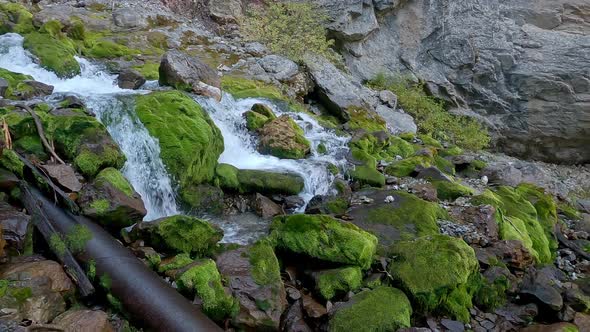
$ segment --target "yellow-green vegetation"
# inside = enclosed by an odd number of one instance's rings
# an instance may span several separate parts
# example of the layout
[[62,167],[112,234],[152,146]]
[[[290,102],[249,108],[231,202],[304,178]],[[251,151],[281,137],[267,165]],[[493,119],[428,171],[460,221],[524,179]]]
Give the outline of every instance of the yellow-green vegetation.
[[160,64],[156,62],[148,62],[141,65],[137,65],[132,68],[136,70],[148,80],[158,80],[159,78],[159,66]]
[[238,178],[238,174],[239,170],[232,165],[221,163],[217,165],[215,172],[216,178],[216,184],[223,188],[228,190],[239,191],[240,183]]
[[340,63],[343,59],[331,49],[335,41],[327,39],[327,32],[323,25],[328,18],[324,12],[311,2],[289,3],[272,2],[263,10],[255,10],[249,11],[242,24],[242,31],[249,40],[264,43],[273,53],[285,55],[295,61],[301,62],[307,53],[320,55],[336,63]]
[[376,168],[378,161],[382,160],[387,162],[391,162],[395,160],[397,156],[404,158],[412,156],[415,151],[413,146],[405,140],[395,136],[389,136],[384,140],[372,134],[366,134],[359,137],[352,139],[349,145],[353,158],[372,168]]
[[367,185],[375,187],[383,187],[385,184],[385,176],[374,168],[367,166],[361,165],[363,166],[357,166],[350,172],[350,176],[353,180],[358,182],[362,185]]
[[205,255],[215,248],[216,244],[223,238],[223,231],[203,220],[197,218],[179,215],[166,218],[152,223],[151,227],[146,227],[145,241],[158,250],[162,250],[167,252],[184,253],[190,253],[200,255]]
[[464,197],[471,196],[475,194],[475,190],[471,188],[454,181],[435,180],[430,182],[435,186],[437,191],[437,195],[439,199],[444,200],[448,200],[452,201],[460,197]]
[[412,241],[401,241],[394,243],[390,249],[390,253],[393,260],[389,267],[389,271],[395,281],[400,283],[402,287],[411,298],[417,309],[423,312],[450,316],[452,318],[467,322],[470,318],[469,310],[472,306],[472,296],[478,289],[480,282],[479,265],[474,250],[461,239],[451,237],[444,235],[433,235],[426,237],[422,237]]
[[531,253],[539,263],[552,263],[557,247],[557,242],[553,233],[553,228],[557,221],[556,205],[552,197],[541,188],[528,184],[522,184],[515,188],[502,186],[493,191],[487,189],[482,195],[472,198],[472,204],[488,204],[493,206],[497,209],[496,220],[499,225],[499,235],[502,240],[519,240]]
[[473,150],[480,150],[487,147],[490,141],[490,137],[486,130],[479,122],[472,118],[463,116],[454,115],[446,111],[445,106],[442,102],[433,97],[427,95],[425,91],[422,83],[416,84],[407,79],[401,78],[390,77],[380,74],[368,84],[373,88],[390,90],[397,95],[399,104],[406,112],[414,116],[419,128],[420,132],[430,135],[435,138],[452,143],[462,148]]
[[303,129],[289,116],[283,115],[260,128],[260,142],[257,150],[264,154],[269,154],[282,159],[303,159],[310,151],[310,142],[305,138]]
[[365,269],[369,268],[373,260],[373,256],[376,252],[377,238],[373,235],[362,230],[353,224],[339,221],[327,215],[300,215],[284,216],[275,218],[271,227],[271,237],[276,243],[279,248],[293,252],[303,254],[326,261],[355,265]]
[[33,16],[25,7],[17,3],[4,2],[0,4],[0,35],[10,32],[13,32],[21,34],[26,34],[35,30],[32,22]]
[[83,251],[88,241],[92,240],[92,234],[86,226],[78,224],[74,226],[67,232],[63,238],[59,234],[55,233],[50,237],[49,244],[50,247],[53,252],[60,256],[64,255],[68,248],[73,254],[79,253]]
[[377,207],[367,210],[367,214],[363,219],[363,223],[382,225],[389,225],[395,227],[400,233],[400,237],[407,240],[429,235],[434,235],[439,234],[439,229],[437,224],[437,220],[446,218],[448,216],[445,210],[435,203],[423,200],[412,194],[402,191],[391,192],[395,200],[393,204],[382,204]]
[[104,169],[96,176],[95,183],[100,186],[106,183],[110,184],[115,188],[122,192],[129,197],[132,197],[135,191],[131,185],[128,181],[119,170],[109,167]]
[[67,249],[65,241],[56,233],[53,233],[50,238],[49,245],[51,249],[55,254],[59,256],[63,256],[65,253]]
[[318,272],[316,287],[321,296],[328,301],[339,294],[344,294],[350,291],[355,291],[361,287],[362,283],[362,272],[360,268],[356,266],[351,267],[346,267]]
[[248,252],[249,262],[251,266],[251,273],[253,278],[257,284],[262,286],[267,285],[275,285],[281,283],[280,268],[278,260],[274,252],[274,248],[265,240],[260,240],[250,248]]
[[474,297],[475,303],[481,308],[487,311],[493,311],[497,308],[505,304],[506,300],[506,293],[510,286],[510,281],[505,276],[501,276],[490,282],[487,278],[483,278],[480,288],[477,292]]
[[172,259],[161,262],[158,266],[158,272],[163,273],[165,272],[182,268],[194,262],[193,261],[189,254],[185,253],[184,253],[176,255],[173,259]]
[[34,79],[31,76],[12,72],[2,68],[0,68],[0,78],[2,78],[8,82],[8,87],[5,93],[4,92],[4,97],[8,99],[17,99],[17,97],[27,90],[28,86],[22,82],[26,80],[30,80]]
[[304,189],[304,181],[300,176],[293,174],[287,174],[256,170],[238,170],[237,177],[239,184],[239,190],[243,193],[253,193],[257,192],[265,194],[284,194],[297,195]]
[[265,98],[273,100],[286,100],[286,98],[282,92],[276,87],[267,83],[261,81],[251,80],[245,78],[234,76],[223,76],[221,80],[221,87],[223,91],[230,93],[233,97],[238,99],[245,98]]
[[211,318],[215,320],[220,321],[227,317],[231,317],[238,313],[239,307],[239,303],[230,295],[226,294],[221,281],[221,277],[214,261],[213,262],[210,258],[195,262],[197,263],[181,275],[176,281],[179,288],[184,291],[196,294],[203,302],[203,312]]
[[191,98],[182,92],[178,91],[161,91],[136,96],[136,113],[151,135],[159,140],[161,151],[160,156],[169,172],[179,184],[181,198],[185,195],[184,190],[198,184],[213,180],[218,159],[224,148],[223,138],[220,131],[206,112]]
[[346,111],[349,116],[349,121],[347,122],[349,129],[354,130],[362,129],[371,132],[382,131],[386,131],[386,123],[384,119],[380,116],[374,112],[370,112],[365,109],[356,107],[349,107]]
[[13,150],[4,149],[1,157],[0,158],[0,165],[22,178],[23,174],[24,164]]
[[404,293],[398,289],[390,287],[382,286],[371,290],[367,290],[357,294],[352,297],[347,305],[338,308],[329,324],[329,332],[370,331],[396,331],[399,329],[410,327],[411,323],[412,308],[410,302]]
[[105,199],[98,199],[93,201],[90,205],[92,209],[96,210],[97,215],[102,215],[106,213],[110,207],[110,202]]
[[393,163],[385,168],[385,174],[392,175],[398,177],[404,177],[413,175],[416,171],[417,167],[427,168],[433,166],[433,158],[429,156],[420,155],[418,156],[413,156]]
[[275,119],[277,117],[272,110],[267,106],[263,104],[255,104],[250,111],[245,112],[244,116],[246,120],[246,125],[249,131],[255,131],[263,127],[267,123]]

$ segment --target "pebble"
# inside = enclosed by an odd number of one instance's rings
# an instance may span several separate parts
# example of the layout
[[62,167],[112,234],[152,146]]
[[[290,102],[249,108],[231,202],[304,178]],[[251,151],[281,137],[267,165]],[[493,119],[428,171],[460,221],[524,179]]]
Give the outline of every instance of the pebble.
[[385,199],[385,203],[393,203],[395,200],[396,199],[392,196],[387,196]]

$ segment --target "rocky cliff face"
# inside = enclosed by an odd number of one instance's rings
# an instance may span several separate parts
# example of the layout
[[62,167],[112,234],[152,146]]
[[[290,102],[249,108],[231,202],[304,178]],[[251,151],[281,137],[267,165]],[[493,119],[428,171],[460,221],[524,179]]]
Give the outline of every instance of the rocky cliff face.
[[326,9],[331,17],[329,27],[341,46],[347,65],[352,73],[362,79],[370,79],[380,72],[397,73],[410,73],[426,81],[432,92],[448,100],[462,112],[471,112],[481,116],[495,129],[497,146],[506,152],[523,157],[561,163],[586,163],[590,161],[590,55],[590,4],[585,0],[474,0],[455,1],[449,0],[321,0],[317,2]]

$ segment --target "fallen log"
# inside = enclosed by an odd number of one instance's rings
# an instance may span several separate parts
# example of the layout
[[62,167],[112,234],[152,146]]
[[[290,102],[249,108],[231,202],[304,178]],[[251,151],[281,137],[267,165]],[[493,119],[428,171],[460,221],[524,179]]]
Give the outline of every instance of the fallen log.
[[94,262],[97,276],[107,276],[110,280],[110,291],[121,303],[127,312],[144,322],[151,330],[180,332],[191,331],[223,331],[218,326],[154,272],[149,269],[126,248],[103,229],[86,218],[79,216],[75,216],[61,209],[46,198],[36,189],[28,187],[28,191],[39,207],[55,227],[56,231],[62,234],[66,234],[79,225],[86,227],[92,235],[91,239],[85,242],[84,249],[76,257],[84,263]]
[[[21,200],[29,214],[32,215],[33,223],[45,239],[50,244],[57,239],[62,242],[62,235],[58,233],[49,219],[41,208],[38,202],[32,194],[28,186],[23,182],[21,182]],[[57,258],[65,267],[65,271],[73,280],[77,285],[81,295],[84,297],[94,294],[95,290],[87,276],[84,269],[80,266],[74,257],[72,252],[65,246],[58,248],[50,245],[50,248]]]

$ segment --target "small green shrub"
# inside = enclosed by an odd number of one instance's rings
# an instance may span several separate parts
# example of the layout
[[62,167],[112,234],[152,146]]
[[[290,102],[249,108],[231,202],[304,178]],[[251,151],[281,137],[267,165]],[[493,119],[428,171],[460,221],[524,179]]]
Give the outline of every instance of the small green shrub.
[[391,77],[380,73],[376,78],[369,82],[370,87],[377,89],[386,89],[392,91],[397,95],[399,104],[403,109],[414,117],[421,133],[430,135],[434,138],[452,143],[462,148],[473,150],[480,150],[486,148],[490,142],[490,138],[486,128],[475,119],[465,116],[454,115],[446,111],[444,103],[433,96],[427,96],[422,83],[415,84],[406,78],[400,77]]
[[335,42],[327,38],[327,33],[322,24],[329,18],[324,12],[312,3],[304,2],[302,3],[271,3],[263,10],[250,10],[242,25],[242,30],[247,39],[263,43],[274,53],[281,54],[295,61],[301,62],[306,53],[320,55],[335,63],[341,63],[343,59],[331,48]]

